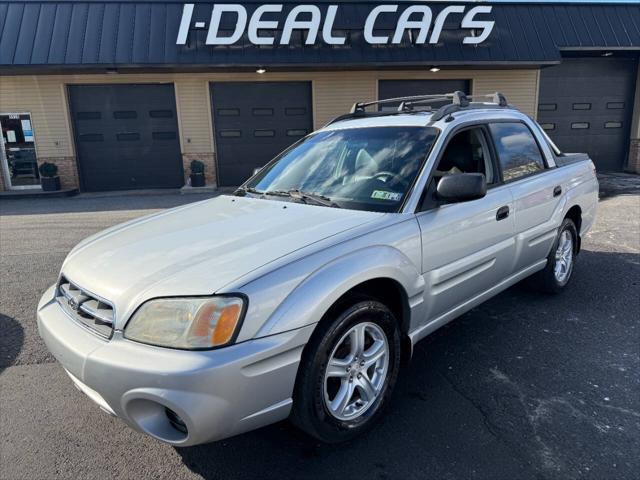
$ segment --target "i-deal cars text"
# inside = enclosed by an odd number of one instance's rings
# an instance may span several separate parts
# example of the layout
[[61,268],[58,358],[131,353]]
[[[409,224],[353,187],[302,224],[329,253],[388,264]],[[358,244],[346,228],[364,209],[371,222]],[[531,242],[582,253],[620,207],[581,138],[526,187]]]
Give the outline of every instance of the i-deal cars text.
[[[328,45],[344,45],[348,37],[334,33],[334,24],[340,8],[338,5],[328,5],[324,17],[320,7],[313,5],[298,5],[292,8],[283,21],[278,18],[282,13],[284,8],[283,4],[266,4],[257,7],[249,17],[247,10],[242,4],[215,4],[212,10],[205,43],[209,45],[231,45],[240,41],[246,33],[250,43],[254,45],[288,45],[294,31],[304,31],[306,36],[305,44],[312,45],[319,40]],[[363,37],[367,43],[376,45],[389,44],[400,44],[407,32],[418,31],[412,42],[417,45],[428,44],[438,44],[446,21],[451,18],[458,17],[460,28],[467,31],[468,35],[463,38],[462,44],[477,45],[483,43],[493,31],[495,21],[485,15],[492,13],[492,6],[484,5],[474,6],[468,9],[466,5],[448,5],[435,15],[429,5],[411,5],[398,14],[399,4],[383,4],[375,7],[369,13],[363,26]],[[187,43],[189,32],[192,28],[198,29],[207,27],[205,21],[193,21],[194,4],[184,4],[176,44],[183,45]],[[376,33],[377,26],[381,17],[395,15],[396,27],[392,36]],[[223,19],[235,22],[232,32],[220,30]],[[272,32],[278,29],[282,23],[282,34],[277,41]]]
[[[310,135],[279,155],[234,193],[141,218],[94,235],[76,245],[63,263],[58,281],[44,293],[37,310],[39,333],[76,385],[105,411],[117,416],[132,427],[170,444],[184,446],[217,440],[288,418],[308,433],[326,442],[346,441],[372,426],[390,401],[403,356],[408,359],[415,343],[441,326],[524,278],[541,291],[560,292],[570,282],[583,235],[592,227],[596,212],[598,186],[592,161],[586,155],[561,153],[532,119],[507,105],[505,98],[497,94],[492,102],[470,102],[461,92],[441,97],[414,97],[354,106],[353,111]],[[397,106],[397,111],[367,112],[367,106]],[[432,111],[418,108],[443,99],[449,103]]]

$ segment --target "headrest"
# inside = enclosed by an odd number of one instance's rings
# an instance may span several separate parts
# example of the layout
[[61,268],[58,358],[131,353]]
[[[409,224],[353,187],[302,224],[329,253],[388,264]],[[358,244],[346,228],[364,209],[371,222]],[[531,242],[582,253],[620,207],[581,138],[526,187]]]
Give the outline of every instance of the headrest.
[[471,172],[475,171],[475,168],[473,156],[473,148],[470,142],[466,141],[450,143],[447,147],[444,155],[438,167],[439,170],[446,171],[456,167],[463,172]]

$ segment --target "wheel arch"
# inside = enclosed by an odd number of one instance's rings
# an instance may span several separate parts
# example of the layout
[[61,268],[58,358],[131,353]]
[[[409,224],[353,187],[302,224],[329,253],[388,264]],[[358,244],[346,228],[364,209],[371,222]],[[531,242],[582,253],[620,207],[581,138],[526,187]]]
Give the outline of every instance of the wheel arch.
[[377,277],[359,283],[341,295],[331,306],[323,316],[321,322],[331,321],[334,314],[339,314],[340,310],[346,308],[359,299],[368,298],[378,301],[386,306],[393,314],[398,323],[401,337],[401,352],[403,365],[410,361],[413,351],[413,344],[408,334],[411,323],[411,309],[407,293],[403,286],[395,279],[388,277]]
[[573,205],[567,212],[564,218],[568,218],[572,220],[576,228],[577,237],[576,253],[580,252],[581,246],[581,241],[582,213],[582,208],[578,205]]
[[293,289],[260,329],[256,337],[277,333],[320,322],[331,311],[355,294],[366,295],[385,303],[399,320],[401,332],[405,334],[410,330],[412,314],[412,305],[420,302],[424,286],[424,281],[417,268],[400,250],[389,246],[379,245],[361,249],[338,258],[311,273]]
[[341,303],[348,303],[350,299],[359,296],[366,296],[381,302],[391,310],[399,324],[401,332],[405,334],[409,331],[411,315],[408,296],[406,291],[398,281],[389,277],[377,277],[362,282],[356,285],[343,294],[334,304],[331,308],[333,308]]

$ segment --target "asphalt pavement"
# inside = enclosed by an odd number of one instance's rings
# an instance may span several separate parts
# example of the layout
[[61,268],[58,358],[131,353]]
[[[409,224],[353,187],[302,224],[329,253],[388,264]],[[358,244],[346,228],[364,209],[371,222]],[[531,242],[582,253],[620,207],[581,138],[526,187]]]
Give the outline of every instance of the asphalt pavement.
[[37,335],[34,309],[41,294],[55,280],[64,257],[79,240],[99,230],[151,212],[204,198],[171,194],[135,196],[82,196],[60,199],[3,201],[0,206],[0,479],[114,478],[223,479],[317,478],[428,479],[637,479],[640,463],[640,176],[615,175],[602,178],[602,196],[597,224],[584,242],[571,286],[559,296],[540,295],[519,284],[446,326],[417,345],[412,363],[402,371],[391,407],[380,425],[365,436],[344,445],[321,445],[284,422],[217,443],[182,449],[172,448],[134,431],[102,411],[74,387]]

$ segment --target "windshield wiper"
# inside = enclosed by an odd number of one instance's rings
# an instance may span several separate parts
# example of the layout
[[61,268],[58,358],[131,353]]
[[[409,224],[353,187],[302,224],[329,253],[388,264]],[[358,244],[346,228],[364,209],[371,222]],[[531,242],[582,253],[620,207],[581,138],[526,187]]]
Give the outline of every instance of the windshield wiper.
[[328,197],[312,193],[304,192],[298,189],[293,189],[286,191],[281,191],[277,190],[264,192],[265,195],[281,196],[301,200],[305,203],[312,203],[317,205],[335,208],[342,208]]
[[239,196],[244,196],[248,193],[260,195],[264,194],[261,192],[252,187],[240,187],[234,191],[232,195]]
[[335,208],[340,208],[340,206],[334,202],[328,197],[312,193],[305,192],[298,190],[292,190],[288,192],[292,198],[299,198],[303,200],[308,202],[309,200],[319,205]]

